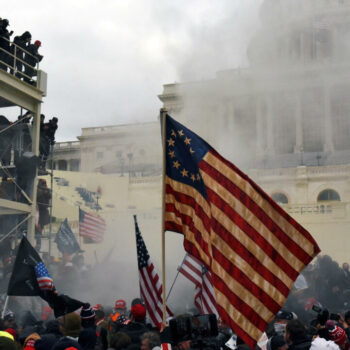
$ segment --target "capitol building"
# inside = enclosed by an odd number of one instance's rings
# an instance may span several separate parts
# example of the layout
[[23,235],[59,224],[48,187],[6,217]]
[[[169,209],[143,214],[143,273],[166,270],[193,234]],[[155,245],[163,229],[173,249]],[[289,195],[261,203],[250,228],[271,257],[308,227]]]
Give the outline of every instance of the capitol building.
[[[215,77],[207,80],[165,84],[159,98],[170,115],[202,137],[225,157],[243,170],[315,237],[324,253],[330,254],[340,262],[349,261],[350,235],[350,14],[350,0],[264,0],[259,11],[260,24],[247,49],[247,67],[217,72]],[[130,212],[140,212],[146,218],[153,218],[157,223],[160,219],[161,195],[161,146],[159,120],[153,122],[115,126],[84,128],[77,141],[57,143],[55,147],[54,167],[62,178],[73,178],[91,191],[95,191],[91,181],[85,181],[83,177],[101,176],[101,187],[105,182],[102,176],[115,179],[115,189],[120,197],[116,206],[111,195],[108,203],[101,198],[102,210],[106,210],[106,215],[114,215],[113,206],[118,207],[118,216]]]

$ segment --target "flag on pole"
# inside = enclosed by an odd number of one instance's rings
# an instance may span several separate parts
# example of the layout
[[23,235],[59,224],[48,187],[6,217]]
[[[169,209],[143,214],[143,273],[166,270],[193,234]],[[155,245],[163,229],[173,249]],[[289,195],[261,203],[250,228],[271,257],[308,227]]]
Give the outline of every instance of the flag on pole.
[[99,243],[103,241],[104,233],[105,233],[106,225],[104,219],[96,215],[88,213],[83,210],[79,208],[79,235],[87,239],[87,244],[88,242],[95,243]]
[[179,268],[179,272],[189,279],[191,282],[195,284],[195,290],[194,303],[202,315],[203,314],[215,314],[218,316],[216,305],[215,293],[212,285],[211,278],[211,274],[204,265],[197,259],[188,254],[187,253],[180,267]]
[[11,276],[8,287],[7,294],[14,296],[39,296],[45,300],[55,312],[55,318],[74,311],[83,306],[83,303],[79,301],[62,294],[59,295],[55,289],[53,281],[47,269],[39,255],[29,242],[26,237],[23,237],[19,247]]
[[320,249],[312,236],[277,204],[256,184],[236,166],[225,159],[200,137],[170,117],[166,115],[166,128],[165,229],[184,234],[184,246],[186,251],[204,263],[210,272],[217,302],[217,309],[223,321],[229,326],[250,346],[254,347],[269,323],[283,305],[295,280],[306,265],[319,253]]
[[18,250],[12,274],[9,282],[7,294],[9,295],[24,296],[39,296],[42,291],[54,289],[53,281],[39,255],[29,242],[26,237],[23,237]]
[[[146,308],[153,325],[158,327],[162,322],[163,318],[162,299],[162,285],[159,280],[159,277],[151,260],[137,223],[136,215],[134,215],[135,227],[137,254],[139,274],[139,279],[141,295],[145,303]],[[168,315],[172,315],[171,311],[167,308]]]
[[68,223],[68,219],[65,219],[61,225],[56,235],[55,240],[58,250],[62,253],[71,254],[69,255],[76,253],[74,252],[80,251],[80,247]]

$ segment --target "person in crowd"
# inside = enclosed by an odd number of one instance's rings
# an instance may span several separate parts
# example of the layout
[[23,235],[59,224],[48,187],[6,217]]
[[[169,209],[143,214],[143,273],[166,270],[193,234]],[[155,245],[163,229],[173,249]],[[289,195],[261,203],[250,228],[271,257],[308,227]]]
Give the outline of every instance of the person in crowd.
[[15,342],[13,336],[9,333],[5,331],[0,331],[0,349],[5,350],[17,350]]
[[36,232],[37,247],[40,251],[41,243],[41,239],[42,231],[47,224],[49,224],[50,220],[49,211],[49,206],[51,198],[51,194],[50,190],[47,186],[46,180],[44,179],[39,179],[37,190],[37,203],[39,214],[39,218],[37,227]]
[[348,350],[350,346],[345,330],[337,325],[336,325],[334,321],[330,320],[329,319],[326,323],[326,328],[328,331],[330,340],[334,341],[342,350]]
[[5,329],[8,328],[15,328],[16,326],[15,314],[10,310],[7,310],[4,316],[3,322],[3,326]]
[[343,318],[341,314],[339,314],[339,323],[340,323],[342,327],[345,331],[347,335],[348,339],[350,339],[350,310],[349,310],[347,311],[346,311]]
[[323,338],[317,337],[312,341],[311,345],[310,350],[340,350],[339,346],[335,343],[332,341],[327,340]]
[[88,328],[92,328],[95,330],[96,330],[95,319],[95,312],[89,303],[85,303],[82,308],[80,313],[81,323],[81,324],[84,329]]
[[159,335],[155,332],[147,332],[143,334],[141,338],[141,350],[151,350],[155,347],[159,347],[161,344]]
[[94,307],[95,313],[95,317],[96,333],[98,336],[97,342],[97,346],[98,346],[103,349],[107,349],[108,345],[108,323],[106,319],[105,314],[103,307],[99,304],[98,304]]
[[6,64],[9,64],[10,58],[9,54],[10,50],[10,38],[13,33],[13,31],[9,32],[7,28],[9,26],[9,22],[8,19],[1,19],[0,22],[0,69],[7,71],[7,67]]
[[53,118],[49,120],[49,122],[44,124],[44,131],[46,135],[48,138],[50,145],[53,145],[55,142],[55,133],[58,127],[58,119],[57,117],[53,117]]
[[305,326],[297,319],[293,320],[291,320],[287,323],[286,327],[285,338],[290,350],[309,350],[311,345],[311,341],[310,338],[307,333]]
[[44,123],[45,116],[41,114],[40,135],[40,144],[39,148],[40,154],[40,169],[45,170],[46,162],[50,152],[50,145],[54,145],[55,141],[55,133],[58,127],[58,118],[54,117],[47,123]]
[[275,335],[270,338],[267,343],[267,350],[286,350],[288,349],[288,345],[285,339],[282,335]]
[[[91,328],[84,328],[80,333],[78,341],[83,350],[94,350],[96,349],[97,341],[97,334],[95,329]],[[101,349],[100,346],[99,349]]]
[[131,315],[130,322],[122,328],[122,332],[124,332],[128,335],[129,335],[133,344],[140,344],[140,337],[146,332],[150,330],[145,326],[146,311],[145,307],[141,304],[137,304],[133,306],[132,306],[130,311]]
[[122,316],[127,316],[127,314],[126,301],[122,299],[117,299],[119,300],[116,300],[112,315],[111,313],[110,316],[110,320],[115,323],[121,315]]
[[30,79],[37,74],[34,68],[43,58],[43,56],[39,54],[38,50],[41,46],[41,41],[37,40],[33,44],[29,44],[26,49],[26,54],[25,52],[24,60],[26,63],[24,68],[24,72],[26,76],[24,76],[24,81],[28,82],[26,83],[34,84],[34,82]]
[[53,346],[57,343],[58,339],[52,334],[49,334],[41,336],[41,338],[36,341],[34,345],[35,350],[45,350],[52,349]]
[[35,347],[34,347],[37,340],[39,340],[41,338],[39,334],[35,332],[31,334],[25,339],[23,346],[23,350],[35,350]]
[[112,349],[116,350],[122,350],[128,348],[128,347],[131,343],[131,339],[126,333],[122,332],[118,332],[113,334],[112,333],[110,340],[110,347],[107,349],[112,350]]
[[79,350],[83,350],[82,349],[78,342],[79,335],[81,331],[81,319],[79,315],[75,313],[69,313],[69,314],[62,316],[59,321],[60,323],[60,330],[64,336],[58,340],[58,341],[51,350],[63,350],[69,347],[73,347]]
[[[24,56],[24,50],[26,50],[28,45],[30,44],[32,36],[31,35],[29,31],[25,31],[21,36],[18,36],[14,37],[14,40],[12,45],[11,46],[11,53],[16,57],[11,57],[11,66],[16,68],[17,72],[16,71],[16,76],[21,79],[23,78],[23,73],[22,75]],[[11,74],[13,74],[13,70],[11,70]]]

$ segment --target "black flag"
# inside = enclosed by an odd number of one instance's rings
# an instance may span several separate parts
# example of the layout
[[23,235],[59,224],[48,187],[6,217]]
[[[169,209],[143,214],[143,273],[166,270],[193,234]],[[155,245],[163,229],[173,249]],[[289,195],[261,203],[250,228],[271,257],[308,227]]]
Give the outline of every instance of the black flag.
[[55,241],[57,245],[59,251],[62,253],[72,254],[78,251],[80,251],[80,247],[70,227],[69,226],[67,219],[65,219],[63,223],[61,225],[56,236]]
[[14,296],[39,296],[45,300],[54,311],[55,318],[74,311],[83,305],[83,303],[77,300],[71,298],[65,295],[59,295],[55,289],[53,281],[39,255],[29,242],[26,237],[23,237],[18,250],[14,266],[8,287],[7,294]]
[[[39,255],[29,242],[26,237],[23,237],[18,250],[12,273],[9,283],[7,293],[8,295],[23,296],[40,296],[40,290],[38,278],[42,278],[43,276],[38,277],[39,269],[43,266],[46,273],[47,281],[47,288],[50,288],[49,283],[51,279],[51,287],[53,286],[53,282],[46,269]],[[45,288],[43,284],[41,288]],[[45,273],[41,274],[45,276]]]

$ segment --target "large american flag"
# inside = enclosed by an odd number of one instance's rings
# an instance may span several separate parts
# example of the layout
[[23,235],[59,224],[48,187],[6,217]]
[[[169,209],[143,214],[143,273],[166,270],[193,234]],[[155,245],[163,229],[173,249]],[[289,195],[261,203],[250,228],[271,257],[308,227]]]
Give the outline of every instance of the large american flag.
[[99,216],[88,213],[83,210],[79,208],[79,235],[89,239],[95,243],[99,243],[103,241],[103,239],[106,227],[105,220]]
[[41,261],[36,264],[34,268],[39,288],[44,291],[47,290],[53,290],[54,286],[52,278],[51,278],[47,269],[42,261]]
[[254,182],[234,165],[225,159],[200,137],[167,115],[166,120],[166,158],[165,229],[184,234],[184,246],[186,251],[204,263],[211,273],[219,314],[224,322],[251,347],[255,345],[268,324],[283,305],[295,280],[307,264],[317,255],[320,250],[312,236],[280,207]]
[[203,264],[197,259],[188,254],[187,253],[181,265],[178,270],[193,283],[195,284],[195,290],[194,303],[202,315],[203,314],[209,314],[213,313],[218,316],[216,305],[215,293],[212,284],[211,278],[211,274]]
[[[151,260],[147,249],[139,229],[136,217],[134,215],[136,240],[139,277],[140,289],[142,298],[144,301],[149,316],[154,326],[159,327],[163,320],[162,297],[162,285],[160,282],[159,277]],[[171,311],[167,308],[168,315],[171,315]]]

